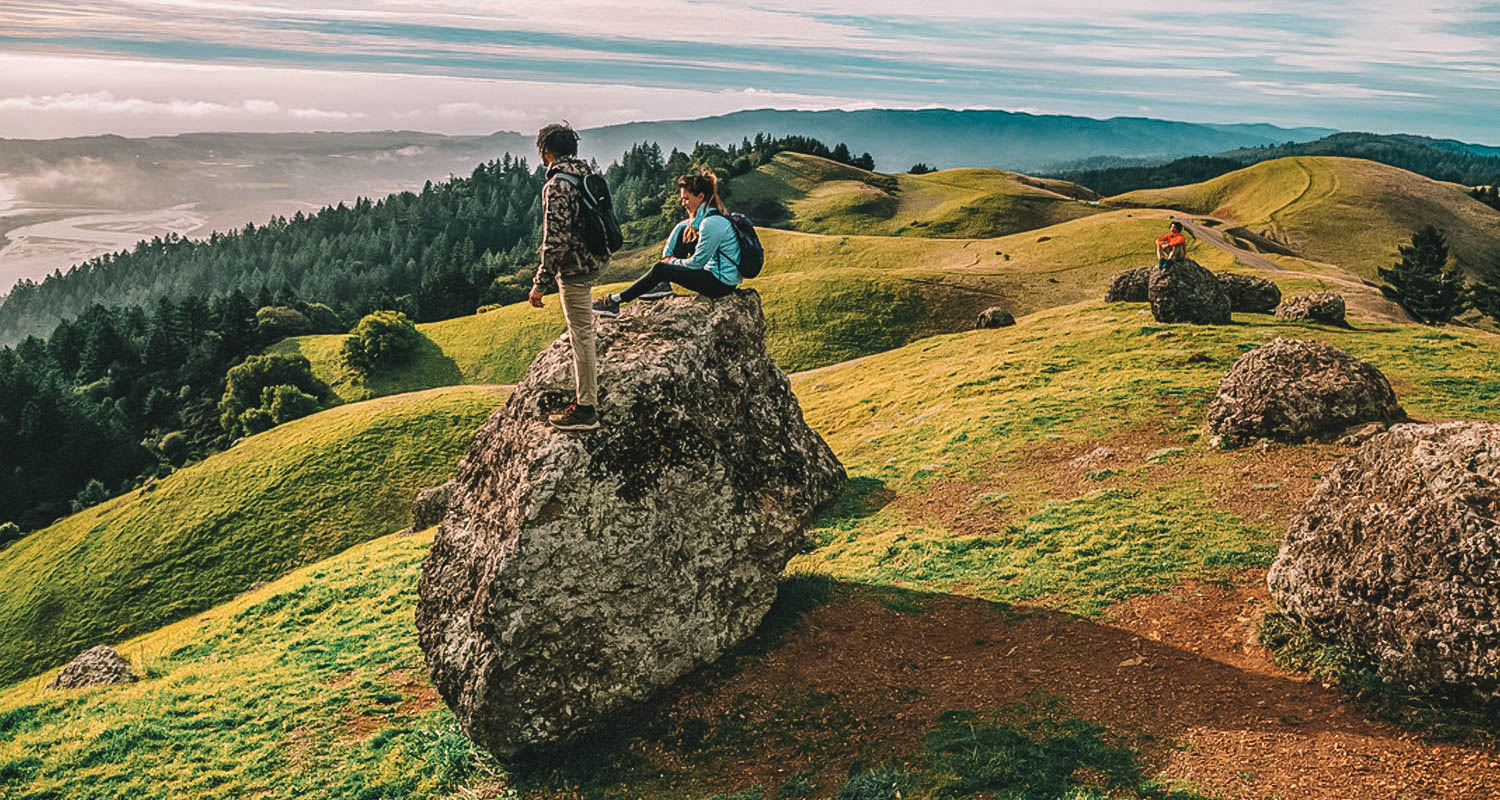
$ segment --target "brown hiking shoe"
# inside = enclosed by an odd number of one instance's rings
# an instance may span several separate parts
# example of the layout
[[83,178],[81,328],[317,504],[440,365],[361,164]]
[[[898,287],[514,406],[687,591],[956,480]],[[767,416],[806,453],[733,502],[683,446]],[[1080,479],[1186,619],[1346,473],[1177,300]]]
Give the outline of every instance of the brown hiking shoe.
[[591,406],[581,406],[573,402],[559,412],[551,414],[547,418],[549,423],[556,429],[566,431],[585,431],[598,429],[601,425],[599,417],[595,408]]

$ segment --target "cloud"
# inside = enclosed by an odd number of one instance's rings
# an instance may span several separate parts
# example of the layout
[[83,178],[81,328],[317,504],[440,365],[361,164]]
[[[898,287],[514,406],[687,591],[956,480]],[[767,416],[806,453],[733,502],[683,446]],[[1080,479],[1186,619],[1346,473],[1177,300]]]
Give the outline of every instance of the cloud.
[[202,117],[230,113],[273,114],[279,112],[279,105],[271,100],[252,100],[233,105],[206,100],[171,99],[162,101],[135,97],[117,97],[106,90],[86,93],[64,93],[38,96],[0,97],[0,112],[82,112],[96,114],[164,115],[178,117]]

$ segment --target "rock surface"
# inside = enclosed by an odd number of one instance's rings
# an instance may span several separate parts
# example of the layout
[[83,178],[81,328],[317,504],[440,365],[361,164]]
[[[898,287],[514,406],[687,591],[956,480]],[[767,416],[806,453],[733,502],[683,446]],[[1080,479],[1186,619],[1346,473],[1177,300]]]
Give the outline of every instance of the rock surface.
[[1190,259],[1178,262],[1168,262],[1163,266],[1149,268],[1148,298],[1153,317],[1160,323],[1226,324],[1230,322],[1230,299],[1216,276]]
[[100,644],[83,652],[63,668],[55,679],[46,686],[50,689],[73,689],[136,682],[140,679],[130,664],[111,647]]
[[1377,368],[1321,341],[1279,339],[1241,355],[1222,380],[1207,413],[1208,429],[1221,446],[1237,447],[1259,438],[1285,442],[1299,442],[1322,435],[1338,433],[1355,424],[1374,422],[1392,422],[1406,419],[1388,380]]
[[999,307],[991,307],[980,313],[976,323],[976,328],[982,329],[1006,327],[1015,325],[1015,318],[1011,313]]
[[416,532],[438,525],[448,510],[453,484],[451,480],[437,486],[424,489],[419,493],[413,504],[411,529]]
[[1335,639],[1371,656],[1385,677],[1432,689],[1465,692],[1487,701],[1500,699],[1500,499],[1500,425],[1486,422],[1454,422],[1441,424],[1403,424],[1375,436],[1332,468],[1292,523],[1268,575],[1269,589],[1283,611],[1323,636]]
[[1105,302],[1148,302],[1148,286],[1151,267],[1142,267],[1123,271],[1114,275],[1106,292]]
[[1292,296],[1275,309],[1275,317],[1279,319],[1309,321],[1341,326],[1346,326],[1346,302],[1340,294],[1330,291],[1322,291],[1304,295]]
[[563,742],[604,722],[750,636],[771,606],[784,565],[804,540],[804,526],[816,506],[834,496],[845,480],[844,470],[824,441],[806,425],[787,378],[767,356],[759,297],[742,290],[720,300],[680,297],[630,305],[618,318],[598,324],[601,430],[570,434],[551,429],[543,415],[573,399],[571,348],[565,335],[539,354],[507,403],[482,426],[455,479],[451,503],[422,570],[416,619],[419,640],[435,684],[468,735],[498,756]]
[[1282,294],[1279,288],[1274,282],[1260,277],[1229,272],[1220,272],[1215,274],[1229,298],[1232,312],[1253,313],[1272,313],[1282,301]]

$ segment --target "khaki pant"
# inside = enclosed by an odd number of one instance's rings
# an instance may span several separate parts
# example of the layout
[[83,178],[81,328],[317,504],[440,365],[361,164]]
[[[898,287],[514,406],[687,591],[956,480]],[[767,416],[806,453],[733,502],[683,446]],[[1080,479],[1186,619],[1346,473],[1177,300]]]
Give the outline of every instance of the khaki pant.
[[592,282],[586,279],[575,282],[558,277],[557,282],[559,288],[562,308],[570,337],[573,353],[577,405],[593,407],[597,405],[597,387],[596,354],[591,292]]

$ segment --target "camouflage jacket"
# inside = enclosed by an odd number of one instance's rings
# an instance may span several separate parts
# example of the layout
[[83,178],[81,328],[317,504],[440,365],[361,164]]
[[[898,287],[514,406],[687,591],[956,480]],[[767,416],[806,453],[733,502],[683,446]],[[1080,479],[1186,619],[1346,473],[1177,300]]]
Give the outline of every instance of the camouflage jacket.
[[590,174],[592,170],[586,162],[575,158],[559,158],[548,168],[542,192],[542,204],[543,226],[539,265],[533,283],[535,288],[542,289],[559,276],[570,279],[587,279],[597,274],[607,261],[592,254],[584,242],[578,222],[580,204],[577,186],[556,177],[560,171],[581,176]]

